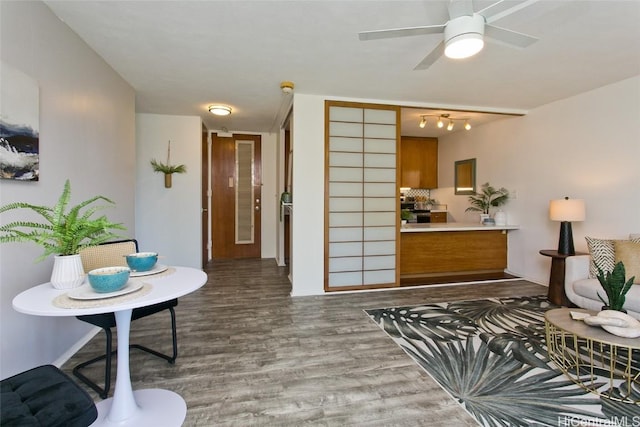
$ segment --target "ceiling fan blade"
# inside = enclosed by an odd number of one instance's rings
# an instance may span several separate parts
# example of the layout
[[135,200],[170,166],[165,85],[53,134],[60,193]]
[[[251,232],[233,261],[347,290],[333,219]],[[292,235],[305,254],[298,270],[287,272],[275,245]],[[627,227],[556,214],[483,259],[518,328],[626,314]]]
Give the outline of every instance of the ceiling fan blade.
[[423,70],[428,68],[440,58],[444,53],[444,48],[445,44],[442,40],[419,64],[414,67],[414,70]]
[[498,42],[501,42],[513,46],[521,48],[525,48],[536,42],[538,39],[534,37],[521,33],[487,24],[485,27],[485,36],[490,38]]
[[421,35],[443,33],[445,25],[435,25],[431,26],[426,26],[412,27],[393,29],[359,32],[359,39],[362,41],[391,38],[403,37]]
[[454,19],[461,16],[472,16],[474,13],[472,0],[451,0],[448,9],[450,19]]
[[514,6],[514,1],[499,0],[495,3],[478,12],[477,13],[485,17],[486,23],[489,24],[532,5],[540,0],[529,0],[519,1]]

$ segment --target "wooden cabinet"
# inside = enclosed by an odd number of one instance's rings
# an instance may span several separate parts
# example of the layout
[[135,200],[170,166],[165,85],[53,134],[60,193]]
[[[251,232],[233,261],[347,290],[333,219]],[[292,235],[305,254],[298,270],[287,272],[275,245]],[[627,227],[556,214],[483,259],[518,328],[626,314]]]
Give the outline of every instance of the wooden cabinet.
[[446,223],[447,221],[447,212],[431,212],[430,215],[430,222],[433,223]]
[[438,187],[438,139],[425,137],[410,137],[402,136],[401,141],[401,187],[420,188],[429,189]]

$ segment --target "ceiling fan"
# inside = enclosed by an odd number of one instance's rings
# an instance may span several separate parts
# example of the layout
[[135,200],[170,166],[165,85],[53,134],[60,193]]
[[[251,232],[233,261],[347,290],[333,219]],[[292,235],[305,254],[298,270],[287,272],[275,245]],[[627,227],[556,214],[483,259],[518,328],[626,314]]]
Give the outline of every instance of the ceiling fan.
[[499,0],[491,5],[477,12],[473,12],[473,0],[450,0],[448,10],[450,19],[445,24],[359,32],[360,41],[443,33],[443,39],[413,70],[427,69],[443,54],[451,58],[465,58],[476,54],[484,47],[484,36],[508,45],[521,48],[527,47],[538,40],[537,38],[524,34],[492,25],[493,22],[525,8],[539,0],[528,0],[520,2],[514,5],[514,1]]

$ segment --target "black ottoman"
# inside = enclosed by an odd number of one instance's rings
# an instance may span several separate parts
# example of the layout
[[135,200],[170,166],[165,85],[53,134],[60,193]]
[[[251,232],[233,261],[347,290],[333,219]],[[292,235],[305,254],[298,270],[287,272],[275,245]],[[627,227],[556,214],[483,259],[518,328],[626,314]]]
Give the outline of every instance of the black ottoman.
[[53,365],[44,365],[15,375],[0,382],[0,408],[1,412],[0,425],[4,427],[12,426],[65,427],[87,427],[97,419],[97,410],[91,397],[69,377]]

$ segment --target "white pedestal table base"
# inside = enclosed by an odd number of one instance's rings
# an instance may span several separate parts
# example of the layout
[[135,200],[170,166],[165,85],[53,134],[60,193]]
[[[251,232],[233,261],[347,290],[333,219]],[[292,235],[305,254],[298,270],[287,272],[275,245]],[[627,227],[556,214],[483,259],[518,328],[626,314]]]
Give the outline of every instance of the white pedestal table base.
[[172,391],[160,389],[144,389],[134,391],[133,394],[138,407],[136,408],[131,416],[124,421],[110,421],[108,417],[112,404],[113,398],[104,400],[96,404],[98,411],[98,417],[91,427],[105,426],[118,426],[129,425],[139,427],[180,426],[185,420],[187,408],[186,403],[180,395]]

